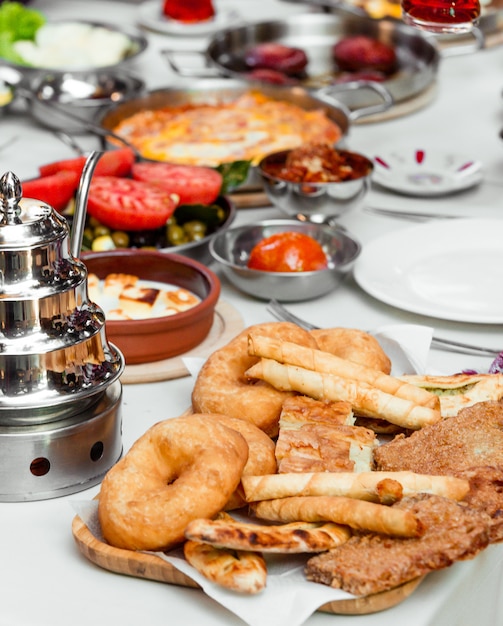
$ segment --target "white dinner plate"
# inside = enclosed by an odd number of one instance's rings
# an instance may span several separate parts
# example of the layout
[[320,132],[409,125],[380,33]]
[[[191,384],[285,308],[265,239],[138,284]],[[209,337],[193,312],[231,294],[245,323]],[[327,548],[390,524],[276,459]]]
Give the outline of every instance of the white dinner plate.
[[374,165],[373,182],[393,191],[407,195],[420,196],[439,196],[458,192],[469,188],[481,182],[483,175],[482,163],[461,155],[442,153],[433,150],[418,148],[420,149],[396,149],[387,153],[377,154],[374,158]]
[[404,310],[438,318],[455,321],[495,324],[503,323],[503,220],[479,219],[458,219],[437,221],[392,232],[365,245],[354,267],[354,279],[366,292],[381,301]]
[[239,13],[235,10],[231,8],[217,8],[214,19],[199,23],[189,24],[183,24],[178,21],[167,18],[162,14],[162,0],[147,0],[138,7],[138,22],[144,27],[159,33],[182,36],[204,36],[213,34],[224,28],[236,23],[241,19]]

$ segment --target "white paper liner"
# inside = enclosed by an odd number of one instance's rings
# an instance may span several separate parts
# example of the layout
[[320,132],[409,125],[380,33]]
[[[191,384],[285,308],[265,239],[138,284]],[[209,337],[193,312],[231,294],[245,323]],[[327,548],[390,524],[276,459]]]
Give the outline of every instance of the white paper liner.
[[378,328],[370,333],[379,341],[381,346],[392,362],[392,375],[397,376],[408,374],[422,374],[426,372],[427,361],[434,330],[433,328],[421,325],[403,324],[399,325],[387,325]]
[[[351,594],[320,584],[307,581],[304,575],[304,565],[310,555],[267,555],[268,576],[266,588],[258,594],[248,595],[233,592],[209,581],[184,560],[182,549],[174,549],[167,554],[160,552],[152,553],[164,560],[199,584],[205,593],[251,626],[301,626],[313,612],[325,603],[337,600],[354,598]],[[71,505],[96,539],[104,542],[98,519],[98,501],[73,501]]]
[[[320,584],[307,581],[304,575],[304,565],[310,555],[293,556],[289,555],[266,555],[268,569],[267,586],[262,592],[251,596],[232,592],[207,580],[185,561],[182,550],[178,549],[167,553],[155,553],[200,585],[207,595],[239,617],[250,626],[301,626],[320,606],[333,601],[355,598],[351,594]],[[392,374],[424,374],[433,332],[432,328],[416,325],[389,325],[377,329],[371,333],[376,337],[393,363]],[[97,513],[98,505],[96,500],[72,503],[76,512],[96,538],[103,541]],[[196,358],[185,358],[184,363],[191,375],[195,378],[205,359]]]

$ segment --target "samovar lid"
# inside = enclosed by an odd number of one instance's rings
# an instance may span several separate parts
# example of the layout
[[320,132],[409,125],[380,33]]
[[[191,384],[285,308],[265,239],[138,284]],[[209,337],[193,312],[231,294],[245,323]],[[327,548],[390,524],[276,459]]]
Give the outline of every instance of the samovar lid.
[[22,184],[16,175],[9,171],[0,178],[0,249],[21,249],[45,244],[68,235],[68,226],[66,220],[61,216],[49,205],[34,199],[22,198]]

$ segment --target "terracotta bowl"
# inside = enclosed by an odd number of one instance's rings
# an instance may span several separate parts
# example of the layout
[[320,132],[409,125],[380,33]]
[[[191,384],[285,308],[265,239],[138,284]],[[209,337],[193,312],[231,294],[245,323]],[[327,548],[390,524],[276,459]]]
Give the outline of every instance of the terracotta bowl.
[[87,267],[89,273],[93,273],[102,279],[111,273],[127,273],[138,276],[142,280],[161,282],[185,288],[201,298],[201,302],[187,311],[175,315],[141,320],[107,321],[105,327],[108,340],[119,348],[125,357],[126,365],[157,361],[183,354],[200,344],[207,336],[213,324],[214,318],[214,310],[220,296],[220,282],[216,274],[197,261],[179,255],[147,250],[113,250],[109,251],[83,253],[82,260]]

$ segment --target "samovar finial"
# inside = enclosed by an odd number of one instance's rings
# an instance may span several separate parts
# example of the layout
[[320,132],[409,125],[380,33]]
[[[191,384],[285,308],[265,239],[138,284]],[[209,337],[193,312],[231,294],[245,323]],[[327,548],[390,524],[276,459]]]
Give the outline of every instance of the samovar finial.
[[0,224],[17,224],[21,222],[19,217],[21,210],[19,203],[22,197],[22,187],[19,178],[13,172],[9,171],[2,175],[0,179],[0,210],[2,214],[0,220]]

